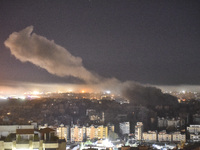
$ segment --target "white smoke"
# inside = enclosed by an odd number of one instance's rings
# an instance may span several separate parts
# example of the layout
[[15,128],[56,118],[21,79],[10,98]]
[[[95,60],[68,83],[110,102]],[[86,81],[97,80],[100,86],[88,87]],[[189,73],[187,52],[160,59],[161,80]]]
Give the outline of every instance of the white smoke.
[[47,70],[49,73],[54,74],[58,76],[64,77],[65,76],[71,76],[82,79],[88,83],[94,83],[99,82],[99,77],[93,73],[92,73],[85,68],[82,63],[82,59],[80,57],[76,57],[74,56],[68,51],[63,47],[62,47],[42,36],[32,33],[33,29],[33,25],[28,27],[19,32],[15,32],[11,34],[4,44],[10,49],[12,55],[13,55],[18,59],[23,62],[30,62],[42,68]]
[[74,57],[71,53],[64,48],[58,45],[44,37],[31,32],[34,30],[32,25],[19,32],[13,32],[5,42],[6,47],[10,49],[12,55],[13,55],[18,59],[23,62],[30,62],[42,68],[46,69],[49,73],[57,75],[62,77],[67,76],[72,76],[84,80],[87,84],[89,86],[94,89],[100,88],[101,89],[112,89],[116,91],[114,92],[120,93],[125,97],[129,99],[132,104],[151,104],[156,105],[159,103],[165,103],[169,102],[176,103],[175,98],[165,94],[165,95],[158,89],[151,87],[147,87],[132,81],[121,82],[115,78],[104,78],[97,75],[89,71],[83,66],[81,57]]

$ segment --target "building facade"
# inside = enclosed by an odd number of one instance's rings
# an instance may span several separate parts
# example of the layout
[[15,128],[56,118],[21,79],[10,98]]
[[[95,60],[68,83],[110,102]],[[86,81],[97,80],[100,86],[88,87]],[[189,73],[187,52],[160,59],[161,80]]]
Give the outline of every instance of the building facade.
[[135,128],[135,139],[138,140],[142,140],[143,138],[143,123],[141,122],[137,122]]
[[143,135],[143,140],[146,142],[156,142],[157,140],[157,131],[147,131],[149,132],[144,132]]
[[19,129],[34,129],[34,125],[0,125],[0,137],[4,136],[5,137],[12,133],[16,133],[16,130]]
[[165,130],[164,130],[158,133],[158,141],[161,142],[171,142],[172,141],[172,137],[171,134],[167,134]]
[[59,139],[65,139],[67,142],[70,141],[70,127],[69,126],[65,126],[62,124],[61,123],[60,128],[59,126],[56,130],[57,135]]
[[86,140],[86,127],[84,126],[82,127],[75,125],[73,127],[72,126],[70,130],[71,134],[71,142],[80,142],[84,140],[85,138]]
[[189,133],[198,134],[200,133],[200,125],[189,125],[191,126],[187,127],[187,130]]
[[78,126],[74,125],[76,126],[71,127],[70,132],[71,130],[71,142],[79,142],[84,140],[99,139],[106,139],[108,136],[108,127],[106,126],[100,125],[102,126],[94,126],[92,125],[88,127],[82,126],[83,127]]
[[129,134],[130,134],[130,123],[128,122],[123,122],[119,124],[120,132],[122,135]]
[[177,142],[182,142],[180,141],[185,142],[186,142],[186,135],[184,134],[179,133],[181,132],[174,132],[170,135],[172,135],[172,141]]
[[12,150],[21,149],[36,150],[34,149],[41,150],[49,149],[56,150],[65,150],[66,148],[67,147],[62,148],[58,145],[60,144],[56,142],[55,143],[51,142],[53,143],[46,143],[41,140],[42,141],[29,141],[28,143],[20,144],[15,141],[9,142],[0,141],[0,150],[9,150],[7,149]]

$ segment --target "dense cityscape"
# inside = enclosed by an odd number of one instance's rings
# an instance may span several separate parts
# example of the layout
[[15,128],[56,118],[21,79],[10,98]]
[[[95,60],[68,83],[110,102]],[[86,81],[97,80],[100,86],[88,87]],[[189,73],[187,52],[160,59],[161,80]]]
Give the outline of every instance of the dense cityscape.
[[[177,97],[178,105],[133,105],[126,99],[120,96],[116,96],[109,91],[98,93],[86,93],[83,91],[80,93],[75,93],[71,92],[65,93],[46,93],[32,92],[23,99],[10,97],[1,101],[0,110],[1,114],[0,119],[0,130],[1,144],[6,149],[13,147],[13,143],[8,144],[6,148],[6,143],[15,141],[20,143],[20,141],[26,143],[31,140],[36,143],[42,139],[44,143],[54,143],[55,148],[59,148],[58,144],[65,145],[67,149],[74,148],[84,149],[91,148],[101,149],[108,148],[116,149],[124,147],[131,147],[141,149],[165,149],[189,149],[197,143],[200,142],[200,101],[198,92],[189,92],[185,91],[177,92],[170,92]],[[52,147],[47,144],[45,148]],[[48,136],[44,136],[44,134],[49,134]]]

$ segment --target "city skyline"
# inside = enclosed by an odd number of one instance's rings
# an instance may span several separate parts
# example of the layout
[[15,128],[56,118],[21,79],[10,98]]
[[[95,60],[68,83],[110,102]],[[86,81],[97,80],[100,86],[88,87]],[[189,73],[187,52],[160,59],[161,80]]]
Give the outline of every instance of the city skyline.
[[49,40],[62,47],[80,61],[79,65],[84,67],[89,72],[94,73],[104,79],[110,79],[114,78],[119,82],[133,81],[147,85],[153,85],[159,87],[181,89],[199,90],[200,78],[198,69],[200,65],[199,57],[200,23],[199,19],[200,14],[199,9],[200,1],[127,1],[108,1],[104,0],[100,1],[93,0],[89,1],[60,1],[56,2],[50,1],[27,1],[13,2],[4,0],[0,2],[0,24],[1,28],[0,33],[0,47],[1,51],[0,60],[0,74],[1,90],[8,88],[23,90],[32,85],[33,89],[47,88],[51,84],[57,90],[61,87],[68,85],[76,86],[80,84],[84,86],[83,82],[76,76],[69,74],[61,75],[60,77],[50,73],[39,65],[36,66],[28,62],[23,63],[11,55],[9,48],[5,47],[4,43],[13,32],[19,32],[28,27],[33,26],[33,33]]

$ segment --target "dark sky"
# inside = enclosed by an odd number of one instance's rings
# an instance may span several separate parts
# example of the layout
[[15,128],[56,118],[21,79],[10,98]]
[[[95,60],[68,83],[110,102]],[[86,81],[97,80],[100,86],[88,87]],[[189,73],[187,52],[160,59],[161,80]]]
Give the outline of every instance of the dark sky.
[[33,32],[50,40],[54,40],[56,44],[63,46],[73,55],[82,58],[85,68],[104,77],[115,77],[121,81],[132,80],[145,84],[164,85],[170,85],[185,84],[196,85],[200,84],[200,0],[167,0],[165,1],[157,0],[72,0],[0,0],[0,82],[4,83],[7,81],[22,81],[38,83],[72,83],[77,80],[71,77],[57,77],[48,73],[47,71],[30,63],[23,63],[12,56],[9,49],[5,47],[4,42],[11,33],[19,31],[31,25],[35,26]]

